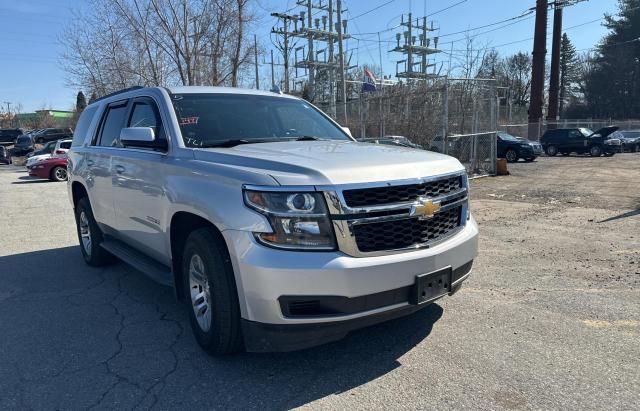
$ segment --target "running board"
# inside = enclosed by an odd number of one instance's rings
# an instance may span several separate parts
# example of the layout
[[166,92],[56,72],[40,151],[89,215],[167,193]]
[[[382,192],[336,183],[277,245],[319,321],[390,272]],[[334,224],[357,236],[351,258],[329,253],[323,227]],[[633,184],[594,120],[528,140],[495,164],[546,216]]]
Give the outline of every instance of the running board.
[[119,240],[110,238],[106,239],[99,245],[104,249],[118,258],[147,276],[158,283],[170,287],[174,287],[174,280],[172,272],[168,267],[147,256]]

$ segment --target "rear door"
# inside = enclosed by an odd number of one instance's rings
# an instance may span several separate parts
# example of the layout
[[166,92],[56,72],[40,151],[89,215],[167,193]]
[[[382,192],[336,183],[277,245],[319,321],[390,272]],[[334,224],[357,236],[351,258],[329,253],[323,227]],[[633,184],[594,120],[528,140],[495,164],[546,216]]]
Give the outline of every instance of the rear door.
[[114,206],[114,196],[112,178],[112,158],[119,136],[120,131],[124,125],[128,107],[128,99],[110,103],[105,109],[98,132],[86,157],[89,174],[86,179],[89,187],[92,210],[97,221],[103,225],[113,229],[116,225]]
[[[169,252],[166,248],[165,235],[162,228],[167,226],[163,212],[167,206],[164,169],[167,157],[166,151],[158,151],[153,149],[126,147],[121,146],[113,152],[112,169],[117,230],[122,240],[162,263],[170,264]],[[156,139],[167,139],[166,134],[158,107],[153,99],[148,97],[138,97],[132,101],[125,123],[125,127],[151,127],[154,131]]]

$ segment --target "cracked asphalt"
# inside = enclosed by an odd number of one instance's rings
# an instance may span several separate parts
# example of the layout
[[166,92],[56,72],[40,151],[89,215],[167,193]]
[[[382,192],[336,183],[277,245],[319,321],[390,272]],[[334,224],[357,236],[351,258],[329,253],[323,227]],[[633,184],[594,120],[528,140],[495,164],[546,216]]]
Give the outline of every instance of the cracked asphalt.
[[353,333],[340,342],[300,352],[284,354],[244,354],[216,359],[201,351],[191,334],[184,306],[175,302],[171,289],[157,285],[123,263],[100,269],[85,266],[78,248],[72,212],[66,196],[66,184],[32,181],[20,167],[0,166],[0,409],[286,409],[295,407],[345,409],[636,409],[640,398],[640,154],[624,154],[610,158],[542,158],[533,163],[510,164],[511,176],[473,180],[472,209],[481,227],[481,253],[474,267],[474,274],[459,293],[404,318]]

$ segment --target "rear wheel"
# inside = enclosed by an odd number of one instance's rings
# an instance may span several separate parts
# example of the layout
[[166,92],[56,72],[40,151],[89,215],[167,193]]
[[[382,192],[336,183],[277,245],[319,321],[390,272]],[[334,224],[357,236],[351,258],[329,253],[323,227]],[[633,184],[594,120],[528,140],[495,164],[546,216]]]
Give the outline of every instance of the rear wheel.
[[547,147],[546,152],[547,155],[552,157],[557,155],[558,154],[558,150],[556,146],[552,145],[551,145]]
[[103,239],[103,235],[93,215],[88,197],[84,197],[79,200],[76,206],[75,213],[78,237],[82,254],[85,261],[88,265],[95,266],[102,266],[114,262],[115,258],[100,246]]
[[518,156],[516,151],[511,149],[510,149],[505,153],[505,157],[507,161],[511,163],[519,161],[518,160]]
[[226,247],[222,239],[210,228],[202,228],[194,231],[187,237],[182,257],[182,275],[189,305],[189,316],[192,329],[198,344],[204,349],[212,354],[228,354],[237,352],[243,349],[240,321],[240,314],[237,290],[233,270]]
[[60,166],[55,166],[51,171],[50,176],[50,180],[53,181],[59,182],[66,181],[67,179],[67,171],[66,167]]
[[590,148],[589,152],[592,157],[597,157],[601,156],[603,152],[601,147],[597,145],[595,145]]

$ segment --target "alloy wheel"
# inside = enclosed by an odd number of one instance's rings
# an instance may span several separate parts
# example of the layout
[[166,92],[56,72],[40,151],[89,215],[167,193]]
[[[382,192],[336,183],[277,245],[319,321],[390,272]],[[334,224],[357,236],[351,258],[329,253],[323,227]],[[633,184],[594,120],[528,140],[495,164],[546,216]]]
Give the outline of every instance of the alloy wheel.
[[197,254],[193,254],[190,260],[189,267],[189,284],[192,308],[199,326],[202,331],[206,332],[210,330],[212,317],[211,308],[211,296],[208,278],[206,274],[202,258]]
[[91,256],[91,244],[92,244],[90,227],[88,218],[85,211],[82,211],[80,215],[80,235],[82,243],[83,248],[85,252],[88,256]]

